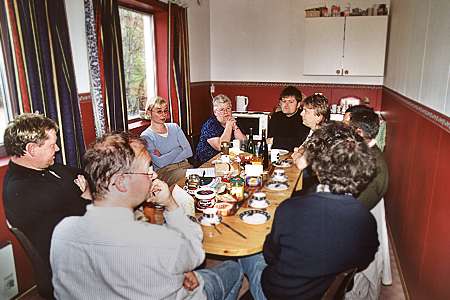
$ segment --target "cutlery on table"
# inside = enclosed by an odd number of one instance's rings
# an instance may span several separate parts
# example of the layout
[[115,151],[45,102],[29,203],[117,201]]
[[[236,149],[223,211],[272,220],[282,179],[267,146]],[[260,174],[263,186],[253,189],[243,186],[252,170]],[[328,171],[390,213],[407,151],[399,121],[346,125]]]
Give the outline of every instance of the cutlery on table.
[[216,224],[212,224],[215,230],[220,234],[222,234],[222,232],[217,228]]
[[222,222],[220,223],[222,224],[228,228],[232,231],[239,235],[240,236],[245,239],[247,239],[247,237],[240,232],[235,229],[226,223]]

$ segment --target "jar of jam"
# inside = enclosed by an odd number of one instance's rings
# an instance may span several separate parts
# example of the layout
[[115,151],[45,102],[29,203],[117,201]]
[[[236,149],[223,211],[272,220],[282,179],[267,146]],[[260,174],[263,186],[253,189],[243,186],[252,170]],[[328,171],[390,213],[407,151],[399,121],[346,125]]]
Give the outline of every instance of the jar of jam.
[[245,183],[243,178],[238,176],[237,176],[230,179],[230,184],[231,188],[230,190],[230,194],[235,197],[238,201],[242,201],[244,198],[244,189]]

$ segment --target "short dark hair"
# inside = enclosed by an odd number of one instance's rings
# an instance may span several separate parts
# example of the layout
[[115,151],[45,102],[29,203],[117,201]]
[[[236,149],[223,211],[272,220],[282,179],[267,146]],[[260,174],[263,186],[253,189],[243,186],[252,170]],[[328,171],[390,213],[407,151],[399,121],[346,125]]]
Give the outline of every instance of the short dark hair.
[[373,108],[370,107],[363,104],[359,105],[351,106],[344,112],[347,113],[354,113],[366,111],[373,111]]
[[377,135],[379,130],[380,124],[380,120],[378,115],[372,110],[364,110],[366,111],[352,112],[351,114],[350,121],[350,125],[351,125],[362,130],[363,138],[368,139],[374,139]]
[[121,172],[129,172],[136,157],[136,154],[132,146],[132,143],[138,143],[145,147],[145,141],[140,138],[135,137],[125,132],[115,132],[113,133],[109,133],[97,139],[86,152],[83,159],[84,168],[89,177],[91,185],[91,192],[94,198],[100,198],[108,189],[112,176]]
[[349,193],[355,196],[359,194],[367,185],[371,180],[375,174],[376,167],[375,162],[375,157],[369,152],[369,148],[362,138],[357,134],[353,128],[340,122],[331,122],[323,126],[315,131],[305,146],[306,150],[306,155],[308,163],[316,174],[321,184],[325,184],[329,186],[331,192],[337,194],[344,194]]
[[4,133],[4,144],[7,154],[11,156],[17,156],[19,157],[25,154],[26,145],[29,143],[35,143],[41,146],[48,138],[47,131],[52,130],[58,131],[58,125],[52,119],[36,113],[25,113],[18,116],[12,121],[8,125]]
[[303,100],[303,106],[309,106],[313,109],[315,110],[315,114],[318,116],[323,116],[323,118],[321,124],[322,124],[328,121],[330,116],[330,111],[328,103],[328,99],[320,93],[316,93],[312,95],[307,97]]
[[297,101],[298,102],[302,101],[302,97],[303,98],[300,90],[293,86],[286,86],[288,87],[284,88],[280,95],[279,100],[283,100],[281,99],[287,97],[291,96],[294,96]]

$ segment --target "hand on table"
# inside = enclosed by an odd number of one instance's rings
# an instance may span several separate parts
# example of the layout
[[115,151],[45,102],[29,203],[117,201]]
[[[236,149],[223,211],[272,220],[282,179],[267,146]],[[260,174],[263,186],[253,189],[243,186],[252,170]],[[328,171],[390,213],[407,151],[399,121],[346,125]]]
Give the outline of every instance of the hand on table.
[[197,278],[194,272],[192,271],[190,272],[184,273],[184,277],[183,286],[184,288],[190,291],[192,291],[199,286],[199,283]]
[[292,155],[290,156],[292,157],[294,161],[298,158],[304,154],[305,150],[303,147],[295,147]]
[[295,159],[294,158],[294,163],[299,170],[304,170],[308,165],[306,158],[306,154],[300,155],[299,153]]

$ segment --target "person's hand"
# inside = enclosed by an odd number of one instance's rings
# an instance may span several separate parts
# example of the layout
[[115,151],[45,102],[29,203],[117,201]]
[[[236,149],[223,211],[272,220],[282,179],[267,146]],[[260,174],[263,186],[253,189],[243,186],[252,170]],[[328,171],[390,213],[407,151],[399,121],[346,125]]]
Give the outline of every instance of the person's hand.
[[294,150],[293,154],[291,156],[295,162],[296,159],[304,154],[305,150],[303,147],[295,147]]
[[306,161],[306,156],[305,154],[303,155],[299,155],[295,160],[294,158],[294,163],[298,169],[302,171],[303,170],[308,166],[307,159]]
[[152,202],[158,205],[164,206],[166,209],[170,211],[176,209],[178,206],[173,197],[166,183],[158,179],[154,179],[150,190],[152,196],[151,197],[148,201]]
[[81,192],[82,192],[81,197],[92,200],[92,196],[90,190],[89,185],[86,179],[83,175],[78,175],[76,179],[74,179],[74,183],[80,188]]
[[197,278],[194,272],[193,271],[189,271],[191,272],[184,273],[184,277],[183,286],[184,288],[190,291],[192,291],[199,286],[199,283]]
[[231,118],[226,121],[226,123],[225,127],[228,128],[234,129],[236,125],[236,121],[235,119],[231,117]]
[[152,153],[154,153],[152,154],[158,157],[162,156],[161,155],[160,151],[158,149],[154,149]]

